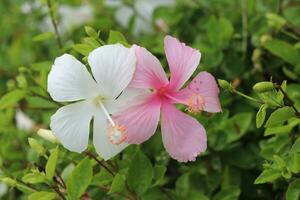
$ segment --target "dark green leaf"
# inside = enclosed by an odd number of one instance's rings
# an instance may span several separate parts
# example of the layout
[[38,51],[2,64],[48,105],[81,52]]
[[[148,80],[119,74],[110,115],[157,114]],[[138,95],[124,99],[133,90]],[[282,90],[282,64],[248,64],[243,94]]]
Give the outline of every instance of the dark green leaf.
[[273,54],[281,58],[292,65],[296,66],[300,61],[300,55],[298,51],[290,44],[282,40],[274,39],[270,40],[265,43],[265,48],[267,49]]
[[138,152],[137,152],[131,163],[128,174],[128,178],[127,178],[129,186],[138,194],[141,194],[145,192],[150,186],[153,176],[153,170],[151,162],[149,160],[145,154],[141,151],[140,151]]

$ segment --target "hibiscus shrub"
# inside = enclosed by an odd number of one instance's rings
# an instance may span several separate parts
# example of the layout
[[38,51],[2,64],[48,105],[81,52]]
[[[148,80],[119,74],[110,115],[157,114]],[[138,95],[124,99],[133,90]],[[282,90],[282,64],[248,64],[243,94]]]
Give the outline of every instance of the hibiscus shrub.
[[[175,199],[206,200],[265,199],[270,200],[279,199],[296,200],[300,198],[300,69],[300,2],[296,0],[176,0],[107,0],[103,1],[57,0],[2,0],[0,7],[0,96],[0,199],[52,200],[57,199],[139,199],[148,200]],[[129,85],[146,87],[156,85],[160,88],[151,88],[146,95],[158,92],[158,96],[140,110],[134,107],[122,110],[118,101],[125,99],[121,106],[133,105],[142,101],[125,88]],[[110,137],[94,139],[90,133],[90,142],[80,135],[85,129],[92,133],[109,127]],[[176,89],[187,87],[177,94],[166,85],[177,67],[183,70],[177,72]],[[155,79],[145,76],[133,77],[133,71],[140,67],[160,78]],[[56,110],[73,105],[71,112],[62,116]],[[119,71],[111,77],[111,71],[97,72],[101,67]],[[165,94],[173,98],[166,107]],[[80,108],[74,105],[84,104],[83,98],[90,103]],[[149,117],[145,110],[154,112],[158,115]],[[178,120],[167,128],[166,121]],[[159,120],[159,115],[162,120],[158,126],[151,123]],[[113,96],[112,101],[108,102],[104,96]],[[167,75],[161,72],[159,61]],[[123,111],[115,114],[114,107]],[[99,113],[105,113],[103,121]],[[185,67],[194,68],[186,72]],[[131,127],[121,126],[125,122]],[[194,129],[200,134],[195,137]],[[99,66],[104,59],[105,66]],[[185,83],[191,74],[194,69],[192,77]],[[206,85],[198,90],[201,83]],[[135,63],[137,58],[137,66],[127,63]],[[73,87],[79,91],[69,91]],[[153,106],[158,102],[161,107]],[[133,143],[127,146],[124,142]],[[135,51],[135,59],[131,51]],[[152,137],[152,129],[156,130]],[[221,107],[218,103],[219,94]],[[132,131],[124,134],[127,129]]]

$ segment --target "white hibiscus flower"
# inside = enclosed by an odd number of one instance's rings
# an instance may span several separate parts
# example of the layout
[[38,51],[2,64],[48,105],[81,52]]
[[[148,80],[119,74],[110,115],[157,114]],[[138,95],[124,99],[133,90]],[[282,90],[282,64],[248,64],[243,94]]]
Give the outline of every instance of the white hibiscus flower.
[[135,95],[135,91],[126,91],[122,92],[127,86],[131,80],[135,70],[136,58],[133,48],[127,48],[120,44],[114,45],[106,45],[98,48],[91,52],[88,57],[88,62],[90,66],[93,77],[82,63],[69,54],[65,54],[60,57],[56,58],[48,77],[48,90],[51,96],[55,101],[62,102],[77,102],[61,107],[51,118],[51,122],[50,127],[55,135],[65,148],[75,152],[83,152],[87,147],[89,139],[89,135],[90,123],[93,117],[93,143],[98,154],[107,161],[129,145],[125,141],[127,135],[126,131],[122,126],[115,124],[110,114],[117,111],[120,106],[125,104],[129,99]]

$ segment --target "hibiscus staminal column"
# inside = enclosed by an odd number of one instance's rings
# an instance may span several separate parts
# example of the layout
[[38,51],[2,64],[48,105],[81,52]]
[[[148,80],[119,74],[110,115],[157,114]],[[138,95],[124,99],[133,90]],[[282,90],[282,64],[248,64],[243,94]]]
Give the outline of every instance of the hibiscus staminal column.
[[102,101],[103,101],[103,98],[99,96],[100,97],[95,98],[95,102],[102,110],[106,116],[110,124],[108,126],[108,134],[107,136],[109,140],[113,145],[117,145],[121,144],[127,139],[127,135],[126,130],[124,127],[124,126],[116,124],[111,117],[109,113],[105,107]]

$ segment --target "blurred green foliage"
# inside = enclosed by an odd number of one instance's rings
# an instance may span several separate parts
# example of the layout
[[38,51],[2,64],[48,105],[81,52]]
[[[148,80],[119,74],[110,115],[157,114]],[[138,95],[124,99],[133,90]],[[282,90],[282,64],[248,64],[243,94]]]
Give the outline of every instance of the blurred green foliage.
[[[137,17],[143,18],[136,9],[134,0],[123,3],[135,11],[127,27],[121,26],[116,18],[117,7],[108,6],[106,1],[90,0],[86,1],[74,0],[27,0],[2,0],[0,4],[0,126],[0,172],[1,188],[10,187],[1,197],[6,200],[21,199],[37,200],[68,199],[136,199],[151,200],[174,199],[205,200],[265,199],[272,200],[278,199],[297,200],[300,195],[300,139],[299,135],[300,85],[300,0],[177,0],[174,4],[156,8],[150,21],[144,21],[153,30],[136,34],[135,29]],[[202,52],[202,59],[197,71],[207,70],[223,81],[219,82],[224,89],[221,93],[222,113],[211,115],[205,113],[195,116],[206,128],[208,137],[208,150],[194,162],[180,163],[169,158],[162,145],[160,134],[156,134],[148,141],[140,146],[131,146],[113,159],[105,163],[95,156],[92,145],[84,154],[71,153],[58,144],[46,140],[35,133],[40,128],[48,128],[50,117],[60,105],[52,101],[46,90],[48,73],[55,58],[65,52],[71,53],[86,62],[86,57],[90,51],[106,43],[138,44],[147,48],[161,59],[162,63],[166,66],[163,48],[163,39],[166,34],[171,34]],[[78,7],[88,3],[92,18],[79,24],[75,24],[70,12],[64,15],[59,11],[62,6]],[[57,24],[60,36],[58,39],[51,23],[50,15]],[[75,15],[75,21],[85,17],[77,11]],[[20,119],[29,123],[31,127],[19,125]],[[59,26],[66,18],[71,18],[64,27]],[[19,117],[21,111],[28,116],[30,120]],[[50,23],[49,29],[45,28],[45,20]]]

